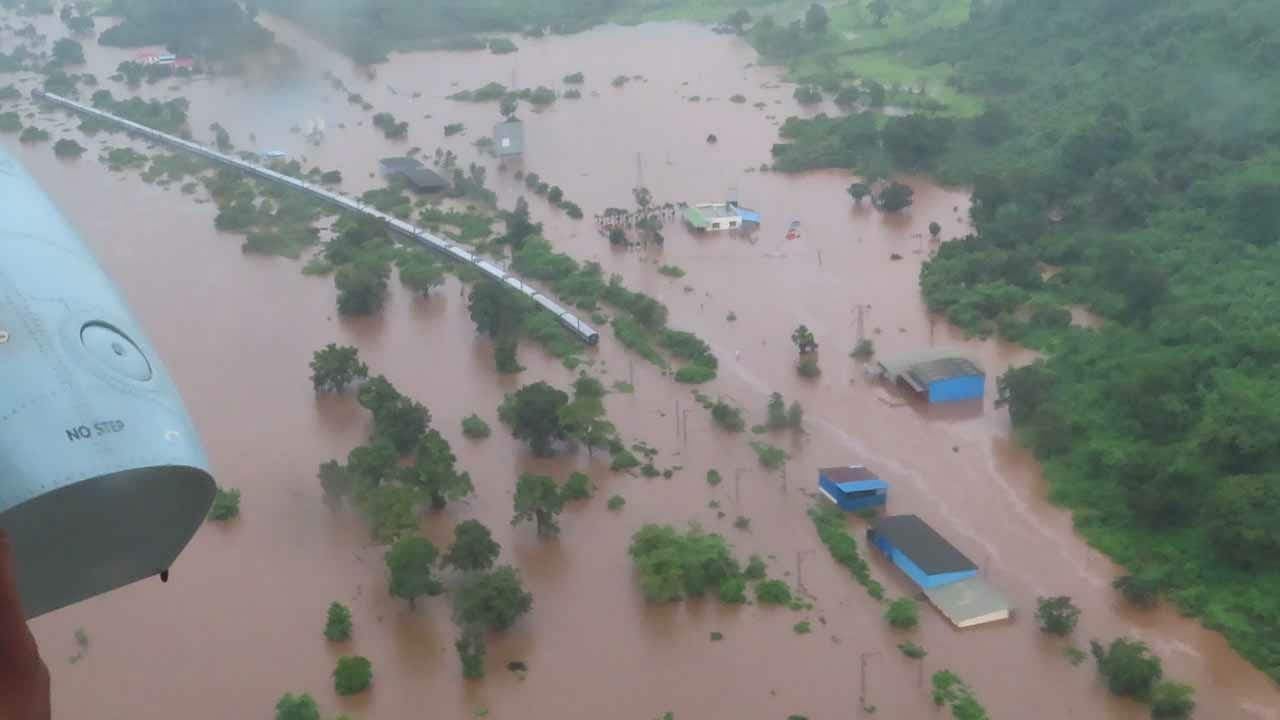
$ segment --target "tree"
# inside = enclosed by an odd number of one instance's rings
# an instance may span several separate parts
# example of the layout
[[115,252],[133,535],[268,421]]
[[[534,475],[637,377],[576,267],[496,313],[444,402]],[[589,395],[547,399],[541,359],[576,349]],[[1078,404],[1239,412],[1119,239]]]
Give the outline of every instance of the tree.
[[806,326],[802,324],[795,329],[791,335],[791,339],[801,354],[806,354],[811,353],[817,350],[818,346],[813,334]]
[[550,202],[558,205],[563,199],[563,190],[558,185],[554,185],[549,189],[547,197]]
[[53,146],[54,154],[58,157],[79,157],[87,150],[76,141],[68,138],[62,138],[55,142]]
[[593,488],[589,476],[584,473],[578,472],[573,472],[565,482],[561,494],[566,501],[587,499],[591,497]]
[[389,591],[392,596],[409,600],[411,609],[415,609],[417,597],[422,595],[433,596],[443,593],[443,586],[434,576],[433,568],[439,552],[434,544],[425,538],[414,536],[400,538],[384,555],[385,562],[390,571],[390,582]]
[[461,421],[463,435],[468,438],[475,439],[481,439],[489,437],[491,433],[491,428],[484,420],[474,413]]
[[513,118],[518,109],[519,98],[517,94],[512,92],[504,95],[501,99],[499,105],[499,110],[504,119],[509,121]]
[[1091,641],[1091,650],[1101,674],[1106,678],[1109,688],[1113,694],[1144,699],[1150,698],[1155,683],[1162,675],[1162,667],[1160,659],[1152,655],[1144,642],[1122,638],[1114,639],[1108,649],[1104,649],[1101,643],[1095,640]]
[[434,428],[422,436],[417,445],[414,465],[409,469],[407,477],[409,482],[424,491],[434,509],[441,509],[450,501],[458,500],[472,493],[474,489],[469,474],[465,472],[459,473],[455,467],[456,457],[452,452],[449,443]]
[[371,442],[354,448],[348,453],[346,472],[350,477],[353,489],[358,497],[362,492],[377,486],[390,476],[397,463],[399,453],[384,439],[375,439]]
[[337,304],[340,315],[353,316],[371,315],[379,311],[384,305],[387,291],[386,272],[370,263],[357,261],[351,264],[340,267],[335,275],[335,284],[338,290]]
[[523,296],[504,287],[492,280],[484,280],[475,284],[470,292],[468,306],[469,313],[478,331],[492,338],[512,337],[521,325],[525,316],[531,309],[529,304]]
[[218,487],[213,502],[208,514],[208,518],[213,521],[225,521],[233,519],[238,516],[241,493],[239,489]]
[[215,144],[218,149],[223,152],[229,152],[233,147],[229,133],[220,123],[215,122],[210,124],[210,130],[215,133]]
[[[1259,569],[1275,567],[1280,563],[1280,530],[1275,519],[1280,516],[1280,476],[1273,475],[1228,476],[1218,481],[1209,501],[1207,526],[1210,537],[1221,558],[1234,566],[1246,569]],[[1238,436],[1243,439],[1247,430]]]
[[885,149],[897,165],[910,169],[923,169],[932,166],[937,158],[944,154],[954,131],[953,122],[948,118],[938,118],[920,114],[912,114],[907,116],[886,118],[881,136]]
[[885,617],[891,626],[900,629],[909,629],[915,627],[918,623],[919,612],[918,603],[910,598],[904,597],[893,600],[886,611]]
[[438,263],[425,252],[415,252],[403,255],[398,263],[400,281],[404,287],[425,297],[429,296],[430,289],[442,285],[444,281],[444,272]]
[[1163,681],[1156,684],[1153,690],[1151,700],[1151,717],[1155,720],[1185,720],[1191,717],[1195,707],[1194,692],[1193,688],[1187,685],[1171,681]]
[[331,503],[337,503],[350,494],[352,487],[352,479],[348,470],[335,460],[330,460],[320,465],[317,475],[320,481],[327,501]]
[[766,426],[773,431],[787,426],[787,418],[785,401],[780,393],[775,392],[770,395],[767,408],[767,415]]
[[544,456],[551,454],[553,441],[566,439],[566,434],[561,422],[561,411],[569,402],[568,395],[543,381],[520,388],[515,394],[508,395],[498,410],[499,418],[510,426],[514,437],[527,441],[535,455]]
[[1145,608],[1153,607],[1158,600],[1160,585],[1159,579],[1147,573],[1139,573],[1132,575],[1127,575],[1116,578],[1111,585],[1136,607]]
[[827,12],[823,6],[817,3],[812,3],[805,14],[804,22],[806,30],[814,34],[821,34],[827,29],[830,20]]
[[558,535],[559,529],[556,519],[563,507],[564,499],[552,477],[522,473],[517,483],[513,504],[515,513],[512,520],[513,526],[534,518],[539,535]]
[[416,530],[418,526],[417,506],[420,500],[418,493],[414,488],[392,483],[385,483],[371,490],[364,499],[364,507],[373,537],[379,544],[388,544],[405,534]]
[[78,65],[86,63],[82,44],[74,39],[67,38],[63,38],[54,42],[52,49],[53,60],[61,66],[70,65]]
[[638,572],[640,587],[646,599],[652,602],[670,602],[686,597],[700,597],[709,591],[723,592],[732,599],[726,601],[737,602],[732,580],[742,574],[727,542],[719,535],[705,533],[696,525],[683,535],[668,525],[646,524],[633,535],[629,553]]
[[867,5],[868,12],[874,17],[875,25],[879,27],[884,27],[885,23],[885,19],[891,11],[890,3],[886,0],[870,0]]
[[329,343],[323,348],[314,352],[310,365],[312,372],[311,379],[316,392],[340,392],[348,385],[356,380],[368,377],[368,367],[358,358],[358,348],[351,346],[339,346],[334,343]]
[[647,210],[652,201],[652,193],[646,188],[638,187],[633,189],[633,197],[642,215]]
[[871,195],[871,189],[869,185],[863,182],[858,182],[848,185],[847,192],[855,201],[860,206],[862,199]]
[[506,225],[507,231],[499,241],[510,246],[517,251],[522,249],[529,238],[540,236],[542,232],[542,225],[531,221],[529,206],[523,195],[517,199],[514,210],[502,213],[502,218]]
[[454,541],[443,558],[443,563],[465,572],[489,570],[500,553],[500,545],[492,539],[490,531],[477,520],[465,520],[454,527]]
[[574,382],[574,399],[559,412],[561,426],[567,435],[581,442],[587,447],[589,456],[595,447],[606,447],[616,435],[616,430],[613,424],[606,419],[605,410],[602,399],[605,393],[603,385],[596,379],[583,374]]
[[360,656],[344,656],[339,659],[333,674],[335,691],[340,695],[347,696],[357,694],[368,688],[372,681],[372,668],[369,660]]
[[738,33],[742,32],[744,26],[748,24],[753,20],[751,14],[746,8],[739,8],[729,15],[724,22],[724,24],[734,28]]
[[932,239],[936,241],[937,240],[942,229],[939,223],[935,221],[931,221],[928,228],[930,234]]
[[461,663],[463,676],[467,679],[482,679],[485,675],[485,667],[486,645],[483,633],[480,629],[473,627],[465,627],[455,645]]
[[792,597],[789,588],[784,581],[776,580],[765,580],[757,584],[755,588],[756,599],[762,604],[786,604],[790,602]]
[[1040,627],[1044,632],[1055,635],[1064,636],[1070,633],[1076,626],[1081,611],[1074,605],[1069,596],[1058,596],[1054,597],[1038,597],[1038,606],[1035,616]]
[[803,430],[803,409],[798,401],[793,401],[789,407],[787,413],[787,426],[796,430]]
[[400,396],[374,413],[374,431],[377,436],[385,439],[401,454],[405,454],[414,448],[425,433],[431,418],[430,413],[424,405],[407,397]]
[[508,338],[495,340],[494,347],[495,368],[497,372],[504,374],[513,374],[523,371],[524,367],[519,364],[517,353],[518,347],[516,340]]
[[865,88],[869,103],[871,107],[880,107],[884,106],[886,99],[886,89],[881,83],[871,80],[863,81],[863,87]]
[[320,720],[320,714],[317,704],[309,694],[303,693],[296,696],[287,692],[277,703],[275,720]]
[[524,590],[518,571],[509,566],[501,566],[489,572],[471,574],[464,577],[452,595],[455,617],[465,627],[483,627],[497,631],[506,630],[523,614],[532,608],[533,600],[532,595]]
[[324,633],[326,639],[336,642],[344,642],[350,639],[352,628],[352,618],[350,610],[345,606],[335,601],[328,607],[326,623]]
[[887,213],[895,213],[911,206],[914,192],[910,186],[894,181],[881,191],[876,201],[879,208]]

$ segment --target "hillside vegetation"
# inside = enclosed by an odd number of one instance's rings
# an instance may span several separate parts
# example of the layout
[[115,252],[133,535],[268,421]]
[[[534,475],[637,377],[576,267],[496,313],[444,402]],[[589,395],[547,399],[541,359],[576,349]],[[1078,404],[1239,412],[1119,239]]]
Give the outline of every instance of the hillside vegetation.
[[[1280,681],[1280,347],[1280,331],[1272,315],[1280,303],[1280,81],[1271,69],[1280,57],[1280,15],[1270,0],[1021,0],[987,12],[962,26],[928,36],[909,50],[923,60],[954,64],[956,85],[989,100],[985,114],[957,124],[926,164],[943,178],[973,182],[976,235],[944,245],[921,273],[928,306],[975,333],[997,332],[1052,351],[1048,359],[1006,374],[999,387],[1020,437],[1044,463],[1055,500],[1074,509],[1077,528],[1140,580],[1227,637],[1249,659]],[[1079,303],[1108,318],[1104,330],[1089,332],[1067,327],[1064,303]]]

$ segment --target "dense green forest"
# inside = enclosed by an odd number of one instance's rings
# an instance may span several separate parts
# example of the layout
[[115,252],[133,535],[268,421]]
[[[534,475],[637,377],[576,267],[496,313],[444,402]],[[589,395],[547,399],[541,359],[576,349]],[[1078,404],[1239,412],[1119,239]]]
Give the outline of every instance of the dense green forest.
[[[840,148],[830,132],[879,132],[885,163],[929,169],[944,179],[973,183],[974,236],[945,244],[921,272],[928,306],[975,333],[997,332],[1051,351],[1048,358],[1000,378],[1000,394],[1022,439],[1044,463],[1055,500],[1073,508],[1077,527],[1097,546],[1127,567],[1140,582],[1227,635],[1235,648],[1280,681],[1280,330],[1271,313],[1280,307],[1280,132],[1280,14],[1271,0],[1022,0],[981,12],[964,25],[931,33],[906,49],[923,63],[949,62],[953,86],[986,99],[986,111],[972,119],[918,121],[924,145],[893,140],[894,119],[868,126],[860,118],[825,121],[838,130],[792,122],[791,135],[811,151],[819,141]],[[1064,305],[1083,304],[1107,319],[1100,332],[1068,327]],[[832,165],[856,168],[867,149],[832,154]]]

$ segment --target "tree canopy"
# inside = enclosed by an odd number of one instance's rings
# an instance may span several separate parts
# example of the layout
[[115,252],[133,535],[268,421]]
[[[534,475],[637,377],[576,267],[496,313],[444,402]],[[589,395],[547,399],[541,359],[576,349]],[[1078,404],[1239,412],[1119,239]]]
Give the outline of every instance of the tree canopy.
[[484,627],[496,631],[506,630],[522,615],[532,609],[533,597],[523,588],[518,571],[509,566],[500,566],[491,571],[469,574],[463,578],[452,595],[455,616],[462,626]]
[[434,565],[438,556],[438,550],[428,539],[415,536],[401,537],[383,556],[390,573],[390,595],[408,600],[412,609],[416,606],[416,599],[421,595],[433,596],[443,593],[443,587],[434,574]]
[[467,572],[487,570],[492,567],[500,552],[500,545],[493,540],[489,529],[475,519],[460,522],[454,529],[454,540],[444,557],[443,562],[459,570]]
[[281,697],[276,706],[275,720],[320,720],[320,711],[315,701],[307,692],[296,695],[287,693]]
[[512,520],[513,525],[533,519],[536,523],[538,535],[558,535],[559,529],[556,519],[563,507],[564,500],[554,480],[548,476],[522,473],[517,483],[513,504],[515,513]]
[[569,395],[543,382],[539,382],[521,387],[515,394],[508,395],[498,409],[499,418],[511,428],[514,437],[527,441],[536,455],[547,455],[551,453],[553,442],[566,439],[566,432],[561,422],[561,411],[569,404]]
[[312,372],[311,378],[316,391],[340,392],[348,385],[357,380],[368,377],[368,367],[358,358],[358,349],[352,346],[339,346],[334,343],[329,343],[323,348],[316,351],[310,364]]
[[457,471],[455,466],[456,458],[448,442],[434,428],[422,436],[417,445],[413,466],[407,476],[409,482],[424,491],[435,509],[443,508],[447,502],[460,499],[472,493],[474,489],[468,473]]
[[273,35],[255,22],[239,3],[232,0],[185,0],[178,2],[167,0],[118,0],[112,4],[113,12],[124,16],[124,22],[103,32],[98,40],[103,45],[125,47],[152,45],[165,45],[174,53],[220,59],[234,57],[244,52],[262,49],[273,44]]

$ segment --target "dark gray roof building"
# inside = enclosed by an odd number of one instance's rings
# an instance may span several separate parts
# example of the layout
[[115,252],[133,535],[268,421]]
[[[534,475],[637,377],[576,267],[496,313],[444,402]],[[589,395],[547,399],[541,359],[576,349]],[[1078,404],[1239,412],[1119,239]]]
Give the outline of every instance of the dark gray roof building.
[[393,157],[381,159],[379,163],[384,175],[389,178],[399,177],[404,179],[416,190],[425,192],[443,190],[449,187],[449,181],[434,171],[426,167],[418,160],[408,157]]
[[931,575],[978,570],[977,566],[916,515],[897,515],[884,517],[873,523],[872,532],[887,539],[925,573]]

